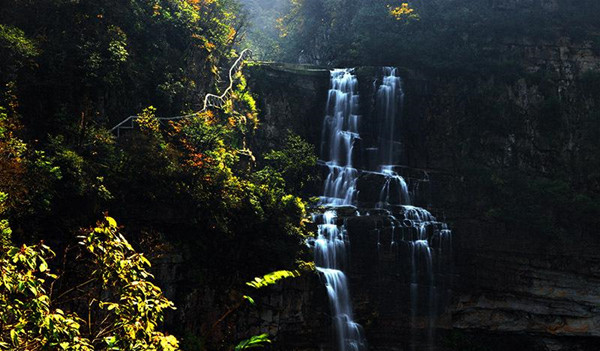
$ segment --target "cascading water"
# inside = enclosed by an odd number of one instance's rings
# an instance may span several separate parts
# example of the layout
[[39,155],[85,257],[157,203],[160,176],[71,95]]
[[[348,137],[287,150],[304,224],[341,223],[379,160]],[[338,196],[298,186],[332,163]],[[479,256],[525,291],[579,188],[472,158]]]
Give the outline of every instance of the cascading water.
[[325,163],[329,169],[329,173],[326,179],[324,193],[320,200],[323,205],[351,205],[355,202],[356,182],[358,171],[352,167],[354,143],[359,137],[358,130],[359,117],[358,110],[357,77],[348,69],[339,69],[331,71],[331,88],[328,95],[326,116],[324,122],[321,155],[329,160]]
[[362,334],[361,326],[354,322],[349,289],[346,276],[342,270],[347,259],[346,254],[347,239],[345,225],[338,225],[335,206],[354,204],[358,171],[352,166],[354,142],[358,137],[358,96],[356,92],[357,80],[349,69],[331,71],[331,88],[328,95],[327,110],[323,128],[322,155],[326,148],[328,160],[326,164],[329,170],[325,183],[324,194],[321,198],[321,204],[332,208],[319,217],[315,214],[315,220],[318,224],[318,236],[314,243],[315,251],[315,264],[318,270],[324,277],[330,302],[336,336],[336,346],[339,351],[358,351],[366,349],[366,342]]
[[347,234],[344,226],[337,226],[336,212],[331,210],[325,212],[321,217],[318,227],[318,236],[315,242],[315,264],[319,272],[324,276],[332,313],[336,337],[337,348],[341,351],[358,351],[366,349],[366,345],[360,325],[354,322],[349,289],[346,276],[342,270],[346,259]]
[[[433,340],[434,320],[436,308],[436,290],[433,259],[434,253],[430,245],[430,241],[439,240],[441,233],[441,228],[445,228],[445,224],[440,223],[426,210],[418,207],[408,206],[403,206],[404,210],[404,220],[401,225],[408,230],[409,235],[404,238],[409,244],[411,260],[410,291],[411,330],[414,338],[415,329],[417,324],[417,316],[419,312],[427,317],[426,323],[427,335],[427,343],[429,347],[433,347]],[[425,297],[425,303],[426,311],[419,311],[419,302]],[[416,348],[415,341],[412,339],[411,350]],[[422,290],[426,290],[424,294]]]
[[379,123],[379,130],[378,137],[379,141],[377,150],[379,162],[378,169],[386,178],[386,183],[382,189],[378,206],[380,208],[385,208],[385,206],[390,204],[389,199],[390,188],[393,186],[400,192],[400,198],[402,203],[409,204],[411,203],[408,193],[408,187],[406,181],[392,170],[398,158],[397,156],[400,143],[396,132],[402,119],[404,100],[404,92],[402,84],[402,79],[397,74],[397,69],[392,67],[384,67],[382,81],[376,93],[376,112]]
[[397,160],[395,156],[396,147],[399,143],[396,137],[396,131],[402,118],[402,111],[404,100],[404,91],[402,85],[402,80],[397,74],[397,69],[392,67],[384,67],[382,82],[377,91],[376,100],[376,110],[378,118],[380,122],[378,137],[379,141],[379,159],[382,169],[394,164]]
[[393,166],[389,165],[384,165],[380,167],[381,171],[381,174],[385,176],[385,182],[380,192],[379,201],[377,204],[377,208],[384,208],[390,205],[392,196],[391,192],[395,189],[398,196],[399,202],[406,204],[410,204],[411,202],[407,184],[403,177],[399,176],[396,172],[393,171]]
[[[425,209],[413,206],[406,181],[394,171],[395,164],[400,158],[402,152],[400,136],[396,133],[403,121],[404,94],[402,78],[398,76],[396,68],[384,67],[382,81],[377,91],[376,102],[377,119],[379,123],[378,148],[379,159],[382,163],[378,169],[385,177],[385,182],[381,190],[378,208],[390,208],[390,189],[395,188],[400,192],[399,198],[402,205],[401,215],[403,219],[398,225],[406,233],[402,239],[408,244],[410,256],[410,298],[411,330],[414,337],[418,314],[426,316],[427,342],[428,346],[432,349],[434,341],[434,319],[436,312],[436,288],[434,266],[434,257],[441,256],[439,252],[435,252],[431,247],[431,242],[443,243],[447,241],[446,237],[451,235],[445,224],[440,223]],[[412,339],[410,348],[415,349],[416,343]],[[391,246],[397,244],[393,236]],[[441,245],[437,251],[443,250]]]
[[[404,101],[403,83],[395,68],[385,67],[375,98],[376,123],[379,127],[376,145],[362,145],[369,156],[376,158],[377,164],[369,170],[358,170],[353,165],[356,142],[359,138],[359,100],[357,78],[350,69],[339,69],[331,71],[331,88],[328,94],[326,113],[323,126],[321,154],[328,171],[320,204],[326,208],[324,213],[313,215],[318,227],[318,236],[314,243],[316,267],[324,278],[331,306],[338,350],[366,350],[366,342],[361,328],[354,320],[347,278],[344,272],[349,242],[346,220],[341,214],[340,207],[366,205],[359,202],[359,178],[363,175],[383,179],[377,202],[372,204],[376,211],[364,210],[365,215],[386,216],[391,236],[390,249],[406,257],[409,272],[406,283],[410,300],[406,303],[410,306],[411,349],[417,349],[417,329],[424,329],[428,349],[434,349],[434,323],[438,308],[437,299],[440,290],[435,274],[443,271],[451,256],[451,232],[444,223],[439,222],[429,211],[412,205],[411,195],[407,182],[396,171],[403,152],[399,132],[403,126],[402,112]],[[380,240],[381,228],[376,228],[378,251],[384,244]]]

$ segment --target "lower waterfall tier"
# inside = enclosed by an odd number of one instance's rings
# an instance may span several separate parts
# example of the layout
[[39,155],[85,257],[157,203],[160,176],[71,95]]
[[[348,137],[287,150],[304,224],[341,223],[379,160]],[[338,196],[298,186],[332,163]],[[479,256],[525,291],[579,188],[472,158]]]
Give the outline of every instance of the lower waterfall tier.
[[[464,234],[454,238],[455,267],[453,271],[435,274],[437,288],[435,293],[437,320],[433,332],[439,350],[456,350],[467,346],[493,351],[522,350],[545,351],[550,350],[597,351],[597,321],[600,290],[600,260],[589,256],[576,256],[520,249],[515,246],[516,239],[501,231],[470,221],[468,228],[454,228]],[[367,213],[367,209],[348,207],[339,209],[340,222],[345,219],[349,243],[349,265],[345,271],[351,290],[355,321],[362,325],[372,351],[410,350],[411,342],[420,350],[426,350],[429,336],[427,298],[417,301],[417,315],[413,316],[410,309],[411,293],[410,248],[404,243],[399,243],[396,248],[391,247],[392,229],[389,214],[381,210],[371,210],[370,216],[357,216],[356,212]],[[280,286],[269,287],[255,296],[257,310],[240,317],[237,323],[240,338],[267,332],[274,336],[273,350],[295,350],[310,351],[331,350],[334,337],[328,295],[323,275],[316,273],[283,282]],[[187,304],[180,306],[189,315],[210,315],[215,297],[211,291],[197,291],[189,297]],[[174,279],[171,262],[155,266],[159,279]],[[418,287],[418,296],[428,296],[431,289],[425,284]],[[504,235],[505,243],[493,246]],[[518,253],[507,251],[512,246]]]
[[[448,218],[455,234],[452,244],[454,270],[441,273],[434,268],[436,285],[447,284],[435,291],[437,320],[433,332],[439,351],[450,351],[470,348],[494,351],[526,350],[596,351],[600,335],[597,328],[600,302],[600,258],[593,255],[594,242],[583,241],[586,251],[564,242],[562,248],[551,250],[556,244],[533,237],[517,236],[508,229],[473,219],[453,216]],[[410,350],[411,342],[424,351],[429,337],[427,299],[417,300],[417,315],[410,315],[411,289],[410,253],[407,243],[398,243],[394,249],[391,244],[393,234],[399,234],[395,226],[401,215],[399,211],[347,206],[337,208],[338,222],[347,224],[349,265],[344,269],[352,294],[355,321],[362,325],[371,350],[384,351]],[[240,316],[232,333],[241,338],[266,332],[273,336],[272,350],[325,351],[332,350],[333,331],[331,310],[323,275],[315,273],[287,281],[258,292],[255,297],[257,307]],[[193,257],[175,259],[166,257],[153,264],[154,271],[169,295],[177,290],[186,291],[188,298],[178,306],[185,316],[196,316],[195,320],[205,319],[221,309],[215,307],[219,300],[210,287],[190,292],[188,288],[196,278],[191,271],[186,277],[181,275],[193,266]],[[430,290],[425,283],[418,287],[418,296],[428,296]],[[195,322],[181,320],[168,323],[188,323],[191,331]]]

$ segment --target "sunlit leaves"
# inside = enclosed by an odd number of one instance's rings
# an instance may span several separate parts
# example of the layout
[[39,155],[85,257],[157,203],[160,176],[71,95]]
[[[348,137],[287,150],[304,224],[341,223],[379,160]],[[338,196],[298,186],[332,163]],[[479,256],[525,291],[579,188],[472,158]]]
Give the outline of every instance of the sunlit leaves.
[[98,306],[108,312],[110,318],[105,319],[109,323],[96,338],[102,338],[109,350],[160,350],[169,351],[178,349],[178,343],[176,338],[164,334],[156,330],[158,323],[162,321],[164,310],[174,309],[174,305],[162,293],[161,289],[148,280],[153,278],[149,271],[150,263],[142,254],[137,253],[120,232],[116,222],[113,218],[107,216],[96,227],[89,230],[81,237],[81,244],[92,256],[95,269],[92,275],[102,281],[103,297]]
[[18,28],[0,24],[0,47],[4,46],[9,48],[12,52],[25,57],[31,57],[35,56],[39,54],[39,50],[33,41],[27,38],[22,30]]
[[156,108],[152,106],[149,106],[142,111],[139,115],[136,121],[142,131],[149,134],[156,133],[160,132],[160,123],[156,117],[155,112],[156,114]]
[[284,179],[288,190],[292,193],[298,193],[304,189],[308,184],[317,180],[317,172],[313,171],[317,163],[316,151],[313,145],[307,142],[297,135],[290,133],[287,137],[282,148],[278,150],[273,150],[265,155],[265,159],[268,165],[274,169],[279,171]]
[[56,279],[55,275],[51,274],[48,267],[47,259],[51,258],[55,255],[48,247],[42,244],[35,246],[23,245],[19,247],[9,246],[3,239],[0,255],[0,350],[34,350],[38,349],[83,351],[92,350],[89,341],[80,335],[81,320],[77,316],[50,307],[50,300],[46,285],[47,281]]
[[267,274],[262,277],[257,277],[252,281],[245,283],[249,286],[258,289],[271,285],[273,285],[284,279],[297,277],[302,274],[298,271],[294,271],[280,270],[282,271],[277,271]]
[[108,50],[110,54],[110,57],[113,62],[120,63],[125,62],[129,56],[129,52],[127,50],[127,36],[123,30],[117,26],[109,26],[109,35],[111,39],[108,45]]
[[391,16],[400,21],[403,20],[419,20],[419,15],[415,12],[414,8],[411,8],[408,3],[401,3],[401,5],[393,7],[389,5],[389,12]]
[[17,210],[21,212],[31,211],[33,206],[37,209],[47,210],[52,195],[46,187],[51,182],[60,178],[60,169],[53,164],[43,151],[35,150],[18,137],[22,128],[19,117],[12,107],[7,109],[0,105],[0,190],[11,196],[0,206],[6,209]]
[[266,343],[271,343],[270,338],[269,340],[268,334],[260,334],[262,335],[252,336],[251,338],[244,340],[237,345],[234,350],[237,351],[244,350],[252,348],[260,348],[264,347]]
[[243,298],[244,299],[248,301],[251,305],[255,305],[255,302],[253,298],[247,295],[244,295]]

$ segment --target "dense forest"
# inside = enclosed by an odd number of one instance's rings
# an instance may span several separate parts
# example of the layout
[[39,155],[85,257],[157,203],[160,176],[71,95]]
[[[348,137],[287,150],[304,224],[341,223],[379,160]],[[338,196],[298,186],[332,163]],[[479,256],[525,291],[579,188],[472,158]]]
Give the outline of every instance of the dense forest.
[[[199,273],[208,284],[223,280],[240,284],[254,276],[281,268],[295,268],[302,238],[307,235],[305,201],[296,195],[304,180],[297,174],[316,162],[315,158],[304,158],[313,151],[292,135],[288,146],[256,159],[244,142],[258,126],[256,104],[241,72],[236,74],[233,91],[222,109],[202,111],[187,119],[159,122],[156,116],[173,116],[200,111],[203,94],[225,89],[229,66],[236,58],[243,23],[235,1],[48,1],[43,2],[17,1],[3,2],[0,12],[2,98],[0,110],[2,214],[9,221],[2,221],[2,349],[173,349],[177,341],[155,331],[164,309],[172,307],[157,287],[148,282],[140,287],[130,285],[137,280],[148,281],[148,260],[135,252],[142,251],[151,259],[181,242],[196,253]],[[109,130],[127,116],[138,114],[137,131],[117,137]],[[146,305],[137,311],[137,301],[144,296]],[[295,163],[295,153],[302,153],[303,161]],[[126,226],[119,228],[109,214]]]
[[[580,49],[582,59],[600,56],[600,3],[596,0],[567,1],[423,0],[408,1],[322,0],[3,0],[0,9],[0,350],[239,350],[276,344],[276,335],[248,333],[246,340],[233,330],[237,316],[257,308],[254,299],[261,288],[285,279],[314,274],[315,266],[307,239],[315,237],[317,227],[310,215],[319,205],[316,192],[323,181],[316,146],[297,135],[303,132],[289,129],[278,147],[267,151],[256,135],[264,126],[265,105],[245,74],[247,68],[273,62],[307,68],[399,66],[447,94],[430,94],[437,105],[426,110],[432,132],[428,137],[407,136],[408,144],[428,149],[427,161],[413,161],[415,167],[443,169],[457,179],[448,212],[459,211],[517,234],[557,243],[597,236],[600,223],[600,67],[562,66],[533,59],[527,48],[544,48],[557,44]],[[173,294],[161,291],[155,264],[179,257],[189,257],[186,274],[195,278]],[[216,311],[210,320],[200,320],[179,310],[179,303],[192,303],[184,292],[211,288]],[[451,339],[447,349],[477,350]],[[222,95],[219,104],[206,104],[206,94]],[[252,57],[241,57],[247,48]]]

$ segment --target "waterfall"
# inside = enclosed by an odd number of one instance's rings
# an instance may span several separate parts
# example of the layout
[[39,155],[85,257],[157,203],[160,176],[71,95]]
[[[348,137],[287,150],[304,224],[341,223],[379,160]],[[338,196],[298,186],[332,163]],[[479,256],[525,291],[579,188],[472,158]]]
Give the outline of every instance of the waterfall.
[[396,131],[398,127],[398,123],[402,121],[402,111],[404,99],[404,92],[401,79],[397,74],[397,69],[392,67],[384,67],[382,82],[377,91],[376,100],[377,115],[380,122],[378,137],[379,141],[379,158],[382,169],[390,166],[396,163],[397,159],[395,152],[399,143],[397,139]]
[[[326,212],[314,214],[318,229],[318,237],[313,240],[316,266],[325,281],[335,330],[337,351],[366,350],[366,340],[360,326],[354,320],[348,279],[344,272],[347,268],[349,241],[346,221],[340,208],[363,205],[359,202],[359,180],[362,175],[381,177],[383,181],[374,210],[362,211],[367,216],[386,216],[391,236],[390,248],[399,253],[400,246],[407,248],[408,276],[406,283],[410,297],[407,303],[410,309],[409,323],[411,330],[410,348],[417,350],[417,329],[423,329],[428,349],[434,349],[435,318],[437,314],[439,286],[443,287],[444,281],[436,282],[436,274],[445,270],[445,265],[451,261],[452,234],[445,223],[440,222],[426,209],[412,205],[411,193],[407,181],[398,173],[407,171],[397,163],[402,159],[403,145],[400,139],[404,122],[402,116],[405,96],[402,81],[395,68],[384,67],[382,78],[375,83],[375,121],[370,121],[378,126],[376,145],[365,145],[356,143],[360,138],[358,80],[351,69],[338,69],[330,71],[331,87],[328,93],[327,104],[322,133],[321,156],[328,173],[324,182],[324,190],[319,202]],[[354,168],[355,151],[362,151],[378,163],[365,170]],[[385,243],[381,242],[381,228],[375,228],[378,252]],[[356,150],[359,144],[363,150]]]
[[329,173],[326,179],[324,192],[320,202],[325,205],[352,205],[355,199],[357,170],[352,167],[354,143],[359,137],[358,130],[359,119],[358,110],[357,77],[348,69],[336,69],[331,72],[331,88],[328,94],[326,115],[324,120],[321,153],[324,158],[329,160],[325,162],[329,169]]
[[[434,343],[434,320],[436,313],[436,288],[434,270],[434,251],[429,243],[437,239],[441,243],[440,239],[450,232],[447,230],[443,230],[439,228],[445,228],[445,224],[440,223],[426,210],[421,208],[410,206],[404,206],[404,216],[403,227],[412,229],[413,234],[404,239],[409,242],[411,260],[410,291],[410,296],[411,330],[413,337],[411,349],[415,350],[416,348],[414,337],[417,323],[417,316],[419,312],[427,316],[426,326],[427,332],[427,344],[432,348]],[[427,311],[419,311],[419,301],[425,299]],[[425,289],[426,293],[422,294],[419,289]]]
[[[428,347],[434,348],[434,321],[437,312],[435,270],[434,261],[440,262],[437,271],[441,271],[445,252],[451,244],[451,232],[444,223],[437,222],[436,218],[427,210],[416,206],[411,206],[412,203],[406,180],[393,170],[403,155],[401,135],[396,131],[403,129],[403,110],[405,96],[402,79],[398,76],[396,67],[384,67],[382,80],[376,94],[376,116],[379,124],[378,147],[378,158],[381,163],[378,170],[385,178],[385,182],[381,190],[378,208],[391,208],[390,192],[393,187],[400,193],[401,209],[403,220],[399,224],[406,234],[403,239],[408,243],[410,250],[410,280],[409,284],[410,302],[410,324],[413,337],[411,348],[416,349],[415,332],[418,322],[417,315],[426,316],[425,326]],[[395,237],[390,244],[395,246]],[[437,243],[437,247],[433,248],[432,243]]]
[[366,350],[366,343],[363,337],[361,326],[353,321],[353,313],[348,284],[346,276],[342,270],[346,260],[347,235],[345,226],[337,224],[337,216],[335,211],[329,210],[320,216],[320,221],[315,215],[315,221],[322,223],[318,225],[318,236],[315,242],[315,264],[318,270],[324,277],[330,303],[336,337],[337,349],[341,351],[355,351]]
[[398,196],[397,198],[400,203],[411,204],[411,200],[408,189],[408,186],[404,178],[400,176],[395,172],[393,171],[393,167],[389,165],[381,165],[381,173],[385,178],[385,182],[380,192],[379,201],[377,205],[378,208],[384,208],[388,206],[392,203],[390,196],[390,192],[395,188]]
[[357,79],[350,69],[338,69],[331,71],[331,88],[328,93],[327,108],[323,126],[322,155],[328,159],[326,162],[329,172],[325,182],[321,204],[332,208],[321,215],[319,220],[315,215],[315,220],[318,224],[318,236],[314,243],[316,268],[324,277],[330,303],[336,337],[337,351],[355,351],[366,350],[366,344],[360,325],[354,322],[350,293],[347,278],[343,271],[346,260],[347,235],[345,225],[338,225],[335,206],[355,204],[356,182],[359,172],[352,167],[354,142],[358,137],[358,106]]
[[[381,189],[376,207],[382,209],[390,209],[399,204],[401,208],[396,210],[395,216],[401,219],[398,224],[392,226],[391,248],[396,246],[398,241],[407,242],[410,267],[409,295],[410,299],[411,350],[417,349],[416,331],[421,324],[426,330],[427,346],[432,350],[435,346],[434,331],[438,305],[438,295],[443,287],[444,282],[436,282],[436,273],[447,271],[447,266],[451,266],[452,252],[452,233],[445,223],[438,222],[430,212],[420,207],[410,206],[413,202],[406,180],[395,171],[399,161],[405,158],[400,131],[406,126],[403,109],[405,97],[403,82],[396,69],[392,67],[383,67],[380,84],[376,91],[375,103],[376,121],[378,125],[377,146],[370,149],[375,151],[379,163],[374,170],[386,178]],[[402,238],[397,238],[395,234],[396,230],[403,233]],[[419,323],[418,316],[425,316],[424,324]],[[418,181],[412,185],[414,193],[418,188]],[[394,199],[399,202],[394,205]],[[378,247],[382,244],[378,242]]]
[[399,158],[399,149],[398,145],[401,145],[396,132],[402,119],[404,100],[405,95],[402,84],[402,79],[397,74],[397,69],[392,67],[384,67],[382,71],[383,75],[381,85],[378,87],[376,95],[376,114],[379,124],[378,140],[379,140],[377,151],[379,160],[378,171],[382,173],[386,178],[386,182],[381,192],[378,207],[383,208],[390,204],[389,197],[390,187],[394,186],[400,193],[401,202],[405,204],[410,204],[411,202],[406,181],[392,170],[394,165]]

